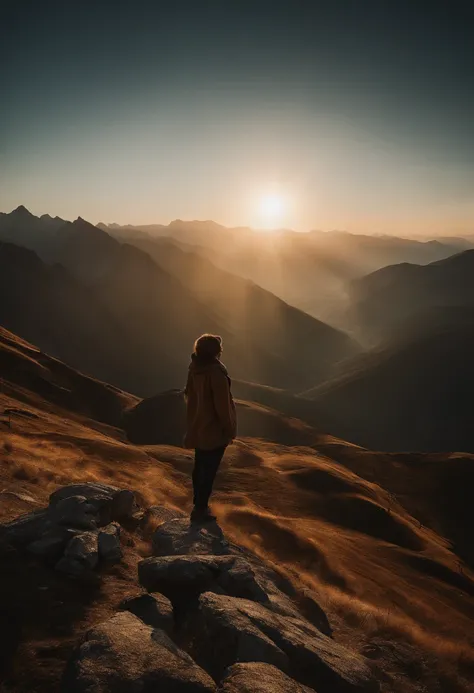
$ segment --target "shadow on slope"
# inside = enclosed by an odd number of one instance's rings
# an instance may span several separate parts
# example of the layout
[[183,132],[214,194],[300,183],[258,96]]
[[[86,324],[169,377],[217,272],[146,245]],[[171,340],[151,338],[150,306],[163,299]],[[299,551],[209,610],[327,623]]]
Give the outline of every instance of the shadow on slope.
[[[125,412],[123,422],[128,439],[135,444],[148,445],[182,445],[185,432],[185,405],[182,390],[171,390],[143,400]],[[288,445],[309,445],[315,441],[317,435],[312,428],[298,419],[286,416],[277,411],[255,403],[236,400],[239,437],[257,437]]]
[[426,331],[417,331],[347,362],[343,373],[324,384],[304,393],[305,398],[311,398],[322,419],[322,428],[339,437],[373,449],[396,451],[474,451],[474,407],[472,395],[474,388],[474,309],[468,317],[464,312],[457,318],[430,326]]
[[[48,356],[35,347],[8,331],[0,327],[0,374],[11,384],[25,388],[24,401],[32,401],[27,392],[33,393],[52,404],[113,426],[120,426],[124,409],[138,401],[134,397],[112,386],[84,375],[58,360]],[[28,416],[28,411],[23,409],[23,415]],[[13,412],[18,416],[22,410]],[[16,388],[15,395],[20,394]],[[8,389],[5,382],[4,390]]]

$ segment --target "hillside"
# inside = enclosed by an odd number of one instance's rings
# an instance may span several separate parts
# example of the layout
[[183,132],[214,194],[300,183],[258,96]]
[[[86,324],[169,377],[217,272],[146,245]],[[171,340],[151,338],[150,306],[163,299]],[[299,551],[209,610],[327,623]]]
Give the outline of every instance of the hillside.
[[433,309],[464,307],[474,307],[474,250],[470,249],[438,262],[434,262],[424,266],[405,263],[386,267],[365,277],[354,283],[352,299],[352,318],[359,334],[369,341],[380,341],[392,334],[404,329],[404,322],[410,319],[417,319]]
[[[224,339],[226,363],[235,376],[274,386],[297,390],[304,386],[310,372],[314,383],[322,381],[338,362],[358,350],[357,345],[344,334],[292,307],[263,289],[218,270],[207,262],[199,281],[187,279],[189,263],[185,252],[160,265],[143,250],[117,240],[80,218],[74,222],[66,222],[49,235],[42,228],[42,221],[20,208],[0,219],[0,235],[7,235],[12,215],[15,226],[24,230],[19,236],[31,249],[40,254],[45,264],[5,243],[0,258],[5,274],[2,279],[11,289],[1,296],[0,309],[5,325],[78,368],[141,395],[150,395],[162,389],[179,386],[183,379],[182,365],[187,360],[196,336],[204,332],[220,333]],[[41,310],[41,294],[45,282],[48,286],[48,301],[54,304],[51,314],[51,323],[55,321],[55,312],[67,313],[69,300],[79,303],[74,345],[65,345],[67,331],[59,341],[56,334],[64,318],[57,318],[58,326],[37,320]],[[112,352],[117,359],[119,376],[112,368],[103,369],[99,364],[104,354],[106,360]],[[90,331],[93,327],[96,338],[95,351],[80,336],[80,330]],[[17,306],[35,304],[35,308],[18,315]],[[91,324],[87,324],[86,304],[90,304]],[[92,353],[96,353],[94,369],[89,368]],[[64,320],[76,321],[72,311]],[[209,289],[201,290],[202,283],[208,282]],[[24,287],[20,282],[25,273]]]
[[371,448],[398,451],[474,451],[472,391],[474,386],[474,368],[472,358],[474,346],[474,310],[451,309],[444,311],[435,311],[413,321],[398,337],[347,363],[343,373],[323,385],[303,393],[305,398],[311,398],[322,417],[324,428],[334,434]]
[[[355,690],[380,690],[384,693],[447,692],[468,693],[474,676],[474,643],[471,626],[474,615],[473,528],[469,489],[474,481],[474,456],[449,454],[411,455],[375,453],[316,432],[310,444],[289,445],[256,435],[261,419],[254,419],[252,437],[240,438],[227,452],[217,483],[215,504],[219,525],[241,556],[253,566],[254,575],[272,589],[281,616],[272,615],[272,642],[293,642],[303,617],[308,619],[304,647],[315,638],[315,628],[332,633],[325,658],[333,647],[348,674],[363,661],[378,685]],[[46,505],[51,492],[69,483],[100,482],[134,490],[140,506],[164,505],[158,524],[190,507],[190,452],[168,444],[138,446],[127,442],[122,429],[99,422],[88,408],[89,395],[106,390],[118,408],[136,406],[134,399],[98,382],[90,393],[89,380],[42,354],[34,347],[3,331],[0,338],[1,411],[10,410],[0,424],[1,522]],[[151,553],[152,526],[145,524],[142,529],[122,528],[122,561],[102,571],[100,581],[87,587],[62,575],[36,558],[2,544],[2,565],[0,598],[3,688],[7,693],[57,692],[63,670],[81,635],[115,615],[122,600],[140,594],[136,564]],[[61,373],[61,387],[74,393],[81,382],[80,406],[70,408],[69,398],[54,400],[37,385],[47,379],[57,386]],[[335,685],[304,683],[319,693],[354,690],[342,685],[340,675]],[[215,676],[218,660],[211,661],[192,648],[188,650]],[[264,623],[262,606],[253,606],[254,628]],[[181,647],[188,647],[180,629],[172,634]],[[291,634],[284,630],[290,606],[293,610]],[[122,672],[131,654],[127,648],[119,666]],[[15,372],[22,377],[12,378],[11,358],[15,358]],[[291,676],[301,676],[304,669],[291,668]],[[275,430],[285,431],[284,416]],[[281,689],[289,693],[289,682]]]
[[[358,345],[341,332],[318,320],[298,310],[291,308],[285,303],[252,282],[230,272],[219,269],[211,261],[195,252],[186,251],[167,239],[141,239],[131,239],[131,243],[145,252],[165,271],[172,275],[216,315],[227,330],[246,335],[250,345],[254,345],[261,351],[269,351],[280,356],[285,360],[286,368],[291,368],[295,361],[308,365],[312,375],[318,381],[323,382],[332,371],[335,364],[359,350]],[[267,377],[263,382],[272,384]],[[295,360],[294,348],[298,355]],[[291,385],[289,389],[298,389]]]
[[350,282],[387,265],[403,262],[424,264],[443,259],[471,245],[463,239],[416,240],[391,236],[369,236],[336,231],[301,233],[282,230],[268,234],[240,228],[235,229],[223,227],[211,222],[189,222],[177,220],[168,225],[122,226],[101,224],[100,228],[123,240],[135,243],[149,243],[154,240],[161,242],[167,237],[179,245],[211,262],[222,269],[249,279],[291,304],[318,318],[346,329],[351,326],[346,311],[349,306]]

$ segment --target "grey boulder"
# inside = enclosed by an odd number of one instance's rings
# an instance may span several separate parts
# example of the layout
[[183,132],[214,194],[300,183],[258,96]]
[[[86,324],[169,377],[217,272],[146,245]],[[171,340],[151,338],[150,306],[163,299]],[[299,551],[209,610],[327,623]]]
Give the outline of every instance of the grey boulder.
[[56,523],[61,525],[83,529],[94,529],[97,525],[98,513],[98,509],[92,504],[88,500],[85,496],[78,495],[74,495],[66,498],[59,499],[49,510],[50,517]]
[[27,551],[37,557],[51,560],[58,559],[62,554],[67,544],[77,532],[77,530],[60,527],[54,527],[49,530],[40,538],[30,543],[27,547]]
[[98,552],[100,560],[109,563],[119,563],[123,556],[120,540],[120,526],[114,522],[105,527],[101,528],[98,535]]
[[136,510],[137,506],[134,493],[129,490],[120,490],[113,495],[111,502],[111,507],[110,511],[112,520],[120,521],[131,517]]
[[59,488],[50,495],[49,501],[52,506],[57,504],[60,500],[74,496],[82,496],[89,500],[105,499],[111,501],[113,497],[120,489],[117,487],[106,484],[91,482],[87,482],[85,483],[73,484]]
[[139,583],[151,592],[158,591],[164,594],[172,601],[184,599],[191,596],[199,594],[211,588],[214,583],[217,569],[217,563],[212,556],[167,556],[165,557],[154,557],[142,560],[138,566]]
[[206,591],[212,591],[247,598],[266,603],[268,598],[265,592],[260,586],[249,563],[242,558],[235,556],[186,555],[188,556],[177,556],[153,557],[142,560],[138,565],[139,580],[142,586],[151,592],[158,591],[170,598],[173,603],[177,603]]
[[219,689],[219,693],[314,693],[314,689],[309,688],[297,682],[289,677],[274,666],[259,662],[253,662],[249,663],[242,663],[233,665],[226,671],[226,675]]
[[153,536],[153,555],[158,556],[185,555],[193,554],[224,555],[232,553],[230,547],[221,530],[216,523],[210,523],[205,526],[193,525],[187,518],[170,520],[158,527]]
[[75,496],[84,497],[93,509],[96,515],[96,521],[99,526],[105,525],[114,520],[120,521],[129,518],[135,513],[137,506],[134,493],[130,490],[124,490],[114,486],[92,482],[90,483],[74,484],[58,489],[50,495],[50,508],[53,510],[60,503]]
[[71,539],[66,548],[64,555],[56,565],[56,569],[72,577],[88,579],[92,577],[94,569],[97,567],[99,558],[98,549],[98,533],[90,531],[79,534]]
[[61,687],[62,693],[156,693],[162,691],[168,693],[211,693],[217,691],[213,681],[186,653],[179,649],[163,631],[147,626],[131,613],[123,612],[90,630],[82,643],[74,652],[66,668]]
[[[320,690],[329,690],[333,693],[353,693],[365,691],[379,691],[378,686],[365,659],[341,646],[322,633],[313,625],[301,617],[282,616],[269,610],[262,605],[248,600],[205,592],[199,599],[199,607],[189,615],[185,628],[189,650],[193,652],[197,661],[203,666],[219,681],[226,668],[237,662],[259,661],[274,665],[302,684]],[[193,637],[193,633],[200,633],[198,638]]]
[[48,518],[48,514],[46,510],[37,510],[19,517],[3,525],[3,539],[15,546],[25,546],[40,538],[51,528],[52,524]]
[[129,611],[140,619],[143,623],[154,628],[158,628],[163,630],[170,635],[174,627],[173,612],[173,608],[170,600],[160,593],[154,594],[143,594],[123,600],[120,605],[121,610]]

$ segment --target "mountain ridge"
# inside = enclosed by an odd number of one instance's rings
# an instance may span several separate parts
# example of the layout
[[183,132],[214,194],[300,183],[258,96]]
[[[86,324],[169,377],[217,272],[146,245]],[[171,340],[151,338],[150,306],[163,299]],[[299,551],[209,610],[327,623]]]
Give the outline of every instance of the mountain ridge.
[[[272,385],[297,388],[305,382],[310,371],[315,381],[322,379],[336,362],[357,350],[356,344],[341,332],[307,315],[257,286],[239,279],[241,296],[234,294],[233,302],[217,310],[212,296],[198,295],[177,277],[158,264],[145,252],[128,243],[120,243],[105,232],[79,218],[71,223],[67,222],[44,239],[40,220],[34,216],[32,227],[23,234],[23,243],[39,253],[45,262],[62,265],[98,299],[94,310],[100,311],[123,332],[124,354],[128,351],[131,368],[139,360],[147,362],[151,376],[148,388],[144,390],[145,375],[138,375],[135,386],[131,378],[124,379],[127,367],[123,360],[121,379],[111,378],[108,370],[106,379],[141,394],[152,394],[152,388],[163,389],[176,386],[183,379],[182,364],[188,359],[195,337],[204,332],[220,332],[224,340],[228,364],[237,377],[249,376],[254,380]],[[9,219],[1,218],[0,237],[9,235]],[[72,360],[75,366],[84,367],[78,352]],[[222,282],[236,282],[233,278],[221,272]],[[237,310],[241,312],[238,323],[234,324],[232,316]],[[291,357],[298,348],[301,353],[298,362]],[[165,345],[161,337],[162,332],[167,334],[169,343]],[[14,296],[3,296],[3,302],[14,301]],[[22,332],[18,318],[14,329]],[[20,291],[19,279],[12,284]],[[92,374],[100,378],[101,372],[96,370]],[[78,294],[84,294],[83,288],[78,286]],[[34,339],[35,333],[29,332],[27,336]]]

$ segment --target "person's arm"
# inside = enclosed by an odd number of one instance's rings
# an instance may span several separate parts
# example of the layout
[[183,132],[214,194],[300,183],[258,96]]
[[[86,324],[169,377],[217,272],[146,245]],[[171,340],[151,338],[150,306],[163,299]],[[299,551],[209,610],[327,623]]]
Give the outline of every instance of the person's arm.
[[189,396],[191,392],[192,383],[192,379],[190,374],[188,371],[187,381],[186,386],[184,390],[184,398],[186,402],[187,403]]
[[235,411],[230,390],[228,378],[224,372],[216,369],[212,374],[211,383],[215,410],[225,436],[231,441],[235,438],[236,432],[236,422]]

